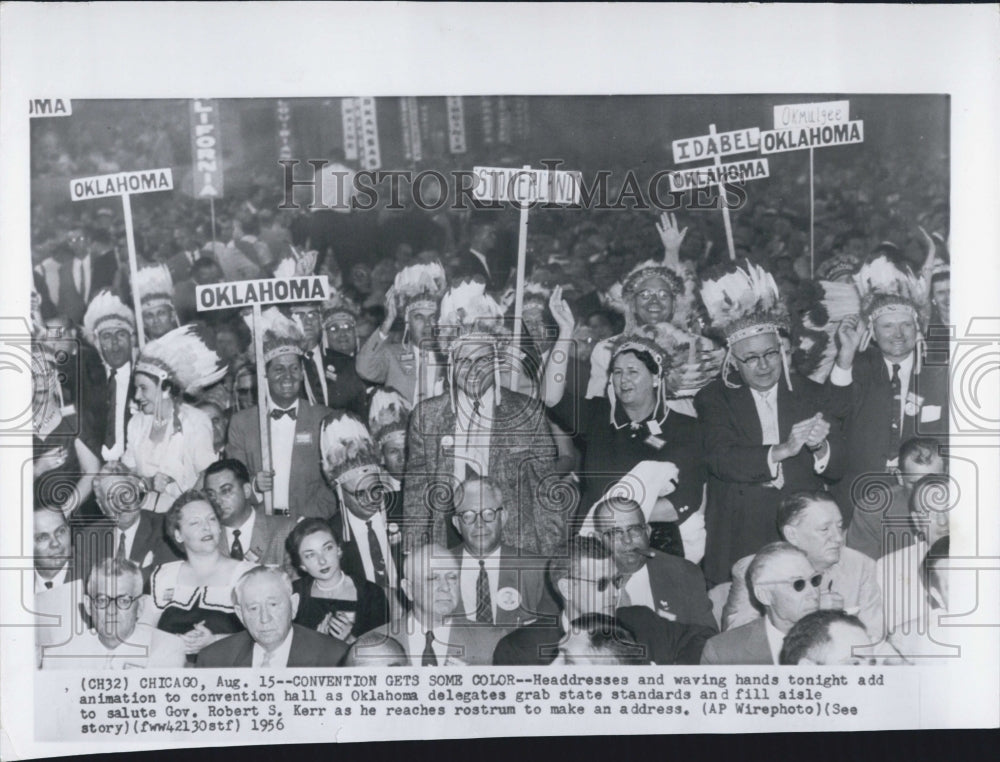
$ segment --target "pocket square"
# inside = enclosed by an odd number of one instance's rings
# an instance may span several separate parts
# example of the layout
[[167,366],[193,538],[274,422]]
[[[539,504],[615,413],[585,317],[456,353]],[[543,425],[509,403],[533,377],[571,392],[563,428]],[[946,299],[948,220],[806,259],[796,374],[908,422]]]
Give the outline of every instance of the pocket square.
[[928,423],[940,420],[942,411],[940,406],[930,405],[924,405],[920,410],[920,423]]

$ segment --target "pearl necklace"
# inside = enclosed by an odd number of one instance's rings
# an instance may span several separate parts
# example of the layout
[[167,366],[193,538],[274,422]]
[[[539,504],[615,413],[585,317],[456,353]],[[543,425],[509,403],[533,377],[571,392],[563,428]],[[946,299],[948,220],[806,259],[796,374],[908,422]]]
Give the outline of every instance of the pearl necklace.
[[326,592],[336,591],[343,583],[345,575],[342,569],[339,572],[340,576],[336,583],[329,587],[323,587],[318,580],[314,580],[314,585],[317,591]]

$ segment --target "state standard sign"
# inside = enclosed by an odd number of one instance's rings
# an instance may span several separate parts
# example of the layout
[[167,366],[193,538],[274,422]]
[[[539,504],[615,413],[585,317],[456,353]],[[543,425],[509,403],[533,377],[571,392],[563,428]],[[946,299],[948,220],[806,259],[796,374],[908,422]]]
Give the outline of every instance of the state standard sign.
[[249,280],[196,286],[196,303],[198,311],[236,308],[248,306],[311,301],[322,301],[332,298],[327,276],[302,276],[298,277]]
[[112,196],[124,196],[130,194],[173,190],[172,171],[169,167],[149,170],[126,172],[70,180],[71,200],[76,201],[94,199]]
[[582,181],[582,173],[578,171],[556,171],[516,168],[473,167],[473,172],[477,180],[473,193],[474,199],[488,201],[516,201],[520,203],[542,202],[564,205],[578,204],[580,199],[580,189]]

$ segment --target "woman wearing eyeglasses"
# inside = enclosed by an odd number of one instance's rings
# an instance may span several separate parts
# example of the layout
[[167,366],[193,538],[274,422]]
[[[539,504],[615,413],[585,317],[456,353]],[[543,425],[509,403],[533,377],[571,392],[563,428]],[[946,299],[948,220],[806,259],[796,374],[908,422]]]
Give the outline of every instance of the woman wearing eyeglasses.
[[327,521],[316,518],[308,518],[298,523],[286,540],[286,548],[294,568],[302,575],[294,584],[294,590],[299,596],[298,610],[293,622],[350,643],[361,635],[386,623],[389,617],[387,597],[380,586],[360,576],[350,576],[341,567],[342,549]]

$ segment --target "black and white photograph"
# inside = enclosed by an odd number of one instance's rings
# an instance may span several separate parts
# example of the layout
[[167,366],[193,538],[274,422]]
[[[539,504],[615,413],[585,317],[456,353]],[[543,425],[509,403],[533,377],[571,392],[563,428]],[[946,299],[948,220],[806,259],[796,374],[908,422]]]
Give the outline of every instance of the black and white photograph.
[[[258,35],[214,50],[168,38],[141,52],[153,21],[181,29],[164,4],[3,9],[8,58],[41,61],[28,44],[48,20],[56,41],[76,22],[123,47],[78,46],[77,72],[64,61],[4,90],[4,260],[3,401],[3,704],[10,759],[161,747],[497,736],[995,727],[997,710],[997,454],[1000,414],[996,185],[997,64],[972,51],[936,80],[886,78],[823,25],[872,26],[878,9],[777,7],[680,7],[534,6],[505,19],[509,6],[446,7],[457,28],[434,25],[449,14],[420,4],[288,7],[289,14],[328,46],[284,51],[264,45],[277,5],[179,7],[180,15]],[[886,51],[919,62],[919,33],[944,20],[943,7],[881,9],[903,32]],[[644,25],[674,16],[677,31],[700,32],[705,59],[725,41],[729,64],[686,58],[691,39],[660,51]],[[733,47],[745,26],[762,48],[786,19],[787,58],[744,61]],[[998,25],[986,9],[959,8],[943,42],[958,51],[963,30]],[[104,82],[100,72],[133,56],[137,69]],[[380,37],[368,51],[354,39],[368,22]],[[678,80],[658,68],[684,64],[692,69]]]

